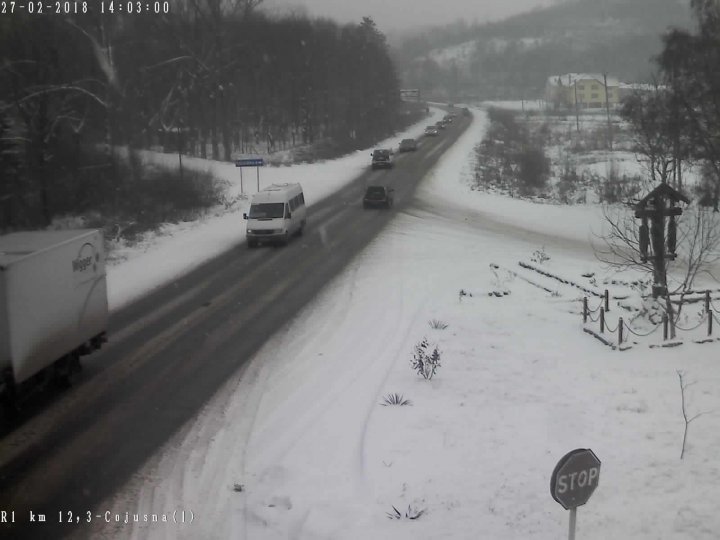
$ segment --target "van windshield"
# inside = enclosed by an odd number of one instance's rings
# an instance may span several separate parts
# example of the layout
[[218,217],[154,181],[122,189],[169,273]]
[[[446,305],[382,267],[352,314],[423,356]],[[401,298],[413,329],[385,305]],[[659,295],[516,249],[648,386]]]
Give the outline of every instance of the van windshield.
[[251,219],[274,218],[280,218],[284,217],[284,203],[262,203],[260,204],[255,204],[251,205],[248,217]]

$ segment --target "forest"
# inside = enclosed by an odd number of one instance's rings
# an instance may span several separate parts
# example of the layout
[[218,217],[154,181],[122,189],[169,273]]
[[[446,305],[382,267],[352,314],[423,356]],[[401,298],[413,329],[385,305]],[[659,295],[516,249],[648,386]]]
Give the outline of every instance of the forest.
[[262,0],[179,0],[168,3],[168,13],[102,13],[93,2],[86,13],[32,15],[18,12],[0,17],[0,230],[48,226],[56,216],[94,211],[106,214],[129,212],[138,201],[139,169],[119,160],[115,148],[154,149],[229,161],[242,154],[267,153],[304,146],[317,147],[320,154],[335,155],[364,147],[396,130],[407,118],[402,114],[398,80],[385,38],[369,17],[356,24],[340,25],[332,21],[294,16],[270,17],[259,10]]

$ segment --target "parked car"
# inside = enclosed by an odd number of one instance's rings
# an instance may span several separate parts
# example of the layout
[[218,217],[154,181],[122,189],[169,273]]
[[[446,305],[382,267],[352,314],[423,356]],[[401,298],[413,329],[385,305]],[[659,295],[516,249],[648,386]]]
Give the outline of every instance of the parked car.
[[437,128],[434,126],[430,126],[426,127],[425,132],[424,132],[426,136],[438,136],[439,133]]
[[399,149],[400,152],[417,151],[417,141],[412,138],[408,138],[404,139],[400,142]]
[[393,198],[394,189],[380,185],[372,185],[367,187],[363,200],[363,208],[367,209],[375,207],[380,207],[390,209],[393,205]]
[[393,168],[393,154],[392,150],[386,149],[376,149],[371,153],[372,159],[372,169],[385,168]]

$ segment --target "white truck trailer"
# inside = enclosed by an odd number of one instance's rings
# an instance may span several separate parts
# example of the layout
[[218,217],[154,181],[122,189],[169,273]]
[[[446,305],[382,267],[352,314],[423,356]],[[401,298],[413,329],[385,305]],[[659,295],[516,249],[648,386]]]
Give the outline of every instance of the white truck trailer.
[[17,392],[23,388],[53,377],[67,379],[71,372],[79,368],[79,356],[99,348],[105,340],[108,321],[108,308],[103,235],[100,230],[85,230],[16,232],[0,236],[0,396],[5,404],[14,405]]

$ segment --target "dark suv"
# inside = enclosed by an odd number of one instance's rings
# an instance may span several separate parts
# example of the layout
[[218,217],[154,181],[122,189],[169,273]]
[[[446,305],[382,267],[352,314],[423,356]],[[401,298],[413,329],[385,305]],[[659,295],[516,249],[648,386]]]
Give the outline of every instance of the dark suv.
[[415,139],[411,138],[407,138],[402,140],[399,145],[399,151],[402,152],[417,151],[417,143]]
[[392,151],[388,149],[375,149],[371,155],[372,157],[372,169],[383,168],[393,168],[393,162]]
[[363,201],[363,208],[380,207],[390,209],[393,205],[393,194],[394,190],[385,186],[373,185],[375,186],[367,186]]

